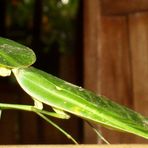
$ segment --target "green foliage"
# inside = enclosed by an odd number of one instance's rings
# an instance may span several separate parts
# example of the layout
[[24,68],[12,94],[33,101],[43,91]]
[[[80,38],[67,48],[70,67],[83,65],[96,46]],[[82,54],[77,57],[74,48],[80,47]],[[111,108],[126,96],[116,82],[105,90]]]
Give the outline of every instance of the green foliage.
[[[49,52],[50,48],[53,44],[57,45],[60,52],[65,53],[73,52],[75,49],[76,30],[77,28],[77,18],[80,0],[69,0],[67,4],[62,3],[62,0],[41,0],[43,12],[40,12],[42,16],[41,28],[41,37],[40,35],[42,46],[43,44],[43,49],[42,47],[43,52]],[[34,0],[12,0],[12,1],[8,3],[7,19],[7,27],[9,30],[10,35],[15,37],[15,39],[18,35],[19,37],[19,41],[22,40],[29,45],[31,41],[30,40],[32,37],[33,21],[34,14],[35,2]],[[25,42],[23,38],[26,38]],[[21,18],[20,16],[21,13]]]
[[57,43],[61,52],[73,52],[75,49],[75,44],[77,23],[77,19],[79,4],[80,0],[69,0],[69,2],[67,4],[63,4],[62,1],[58,0],[51,1],[45,0],[44,0],[44,4],[43,11],[44,15],[43,16],[43,39],[44,43],[49,45],[53,43]]
[[27,28],[25,29],[32,27],[30,26],[33,18],[33,12],[34,0],[13,0],[7,3],[8,4],[7,19],[7,26],[10,28],[14,28],[14,29],[18,28],[19,30],[22,29]]

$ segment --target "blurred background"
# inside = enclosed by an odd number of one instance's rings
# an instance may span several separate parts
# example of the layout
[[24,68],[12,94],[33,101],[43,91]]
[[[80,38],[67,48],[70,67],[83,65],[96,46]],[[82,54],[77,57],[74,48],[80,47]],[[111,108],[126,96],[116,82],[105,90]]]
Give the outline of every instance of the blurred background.
[[[1,0],[0,3],[0,35],[4,37],[9,38],[25,45],[33,49],[37,56],[37,61],[34,66],[47,72],[62,78],[70,82],[74,83],[78,85],[82,85],[82,17],[82,5],[80,0],[9,0]],[[0,125],[0,130],[3,134],[0,138],[0,144],[11,143],[64,143],[71,141],[66,139],[60,132],[49,125],[45,122],[40,119],[33,114],[20,112],[16,111],[5,111],[3,115]],[[13,78],[1,78],[0,86],[2,91],[1,92],[1,102],[18,103],[34,103],[17,85],[17,84]],[[61,126],[67,124],[64,127],[70,132],[80,141],[80,137],[82,132],[82,124],[80,120],[81,119],[73,118],[69,121],[57,121]]]
[[[148,83],[147,85],[148,76],[148,4],[147,0],[72,0],[0,0],[0,36],[14,40],[27,46],[33,49],[37,56],[37,60],[34,66],[45,71],[77,85],[80,85],[98,94],[102,94],[121,104],[130,107],[148,117]],[[68,144],[72,143],[56,129],[32,113],[17,111],[3,111],[0,123],[0,144]],[[72,116],[70,120],[62,120],[50,118],[57,123],[77,139],[81,143],[103,143],[93,132],[91,128],[83,121],[79,118]],[[28,104],[33,104],[32,100],[18,85],[13,76],[9,78],[0,78],[0,102]],[[103,134],[108,141],[112,143],[148,143],[145,139],[133,135],[110,130],[97,126],[97,127]]]

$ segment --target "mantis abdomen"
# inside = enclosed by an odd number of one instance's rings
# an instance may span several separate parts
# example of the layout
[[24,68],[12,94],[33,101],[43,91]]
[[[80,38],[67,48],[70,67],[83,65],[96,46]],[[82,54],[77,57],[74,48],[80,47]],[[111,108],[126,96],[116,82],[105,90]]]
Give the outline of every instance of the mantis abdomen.
[[39,101],[51,106],[51,107],[59,109],[73,114],[81,117],[85,119],[99,123],[107,126],[116,129],[132,133],[141,136],[145,138],[148,138],[148,123],[146,119],[141,115],[131,110],[112,101],[102,96],[98,96],[93,93],[82,88],[69,83],[65,81],[51,75],[47,73],[32,67],[27,67],[29,68],[15,69],[13,71],[14,73],[18,82],[25,91],[31,96]]

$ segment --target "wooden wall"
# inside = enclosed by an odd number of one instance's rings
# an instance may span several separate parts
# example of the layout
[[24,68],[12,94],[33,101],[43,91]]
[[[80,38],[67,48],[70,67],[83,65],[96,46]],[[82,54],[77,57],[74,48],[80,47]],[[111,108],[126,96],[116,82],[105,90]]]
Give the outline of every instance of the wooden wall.
[[[146,116],[148,116],[148,73],[148,1],[146,0],[93,0],[93,4],[91,0],[85,0],[84,3],[84,71],[85,87],[94,91],[99,94],[102,94],[108,97],[117,102],[127,106],[141,113]],[[112,131],[107,129],[101,128],[102,132],[106,139],[112,143],[148,143],[148,141],[142,138],[129,134]],[[91,132],[89,128],[85,124],[85,138],[84,140],[86,143],[99,142],[101,141]]]

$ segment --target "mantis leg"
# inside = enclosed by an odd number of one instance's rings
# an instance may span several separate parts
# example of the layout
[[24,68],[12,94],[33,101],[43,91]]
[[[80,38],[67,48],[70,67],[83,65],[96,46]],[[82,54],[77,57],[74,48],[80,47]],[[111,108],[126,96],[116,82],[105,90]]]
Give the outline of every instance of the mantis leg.
[[43,114],[51,116],[58,118],[65,119],[69,119],[70,117],[70,115],[69,115],[62,110],[52,107],[52,109],[56,112],[50,112],[43,110],[43,103],[34,98],[33,97],[34,102],[34,106],[33,110],[35,111],[35,110],[42,113]]
[[90,126],[100,139],[106,143],[106,144],[110,144],[103,136],[100,132],[101,131],[96,130],[98,129],[94,127],[90,122],[86,121],[89,126]]
[[69,119],[70,118],[70,114],[69,116],[65,111],[58,109],[54,107],[51,108],[60,116],[66,118],[64,119]]
[[36,107],[29,105],[12,104],[2,103],[0,103],[0,113],[1,111],[1,110],[12,109],[27,111],[34,112],[42,118],[53,126],[55,127],[61,132],[68,138],[72,140],[75,144],[78,144],[78,142],[69,134],[55,123],[50,120],[50,119],[45,116],[46,115],[52,116],[53,117],[65,119],[64,116],[62,117],[56,113],[54,112],[50,112],[43,110],[37,109]]
[[44,115],[38,112],[37,113],[38,115],[46,121],[56,128],[65,135],[66,135],[67,138],[71,140],[76,144],[78,144],[78,142],[69,134],[64,130],[58,126],[58,125],[53,122],[48,118]]
[[35,112],[35,113],[38,112],[45,115],[51,116],[56,118],[65,119],[69,119],[66,115],[62,114],[59,114],[55,112],[51,112],[44,110],[39,109],[34,106],[28,105],[13,104],[1,103],[0,104],[0,110],[13,109],[26,111]]

